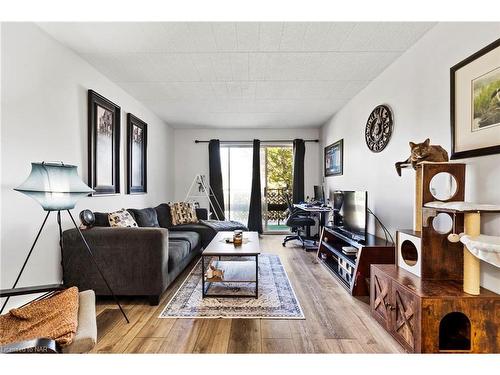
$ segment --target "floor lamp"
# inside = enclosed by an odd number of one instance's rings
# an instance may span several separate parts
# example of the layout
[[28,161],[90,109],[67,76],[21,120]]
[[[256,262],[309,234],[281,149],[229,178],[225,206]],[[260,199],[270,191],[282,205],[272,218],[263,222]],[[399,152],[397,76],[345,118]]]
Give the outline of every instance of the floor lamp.
[[[61,251],[63,246],[62,239],[61,211],[66,211],[79,234],[91,259],[114,299],[125,319],[129,323],[128,317],[126,315],[97,262],[89,245],[73,217],[70,210],[74,208],[77,200],[94,191],[82,181],[77,173],[77,167],[73,165],[68,165],[61,162],[58,163],[46,162],[37,163],[33,162],[31,172],[26,181],[14,190],[23,193],[37,201],[47,213],[24,262],[12,288],[14,290],[25,268],[48,218],[51,212],[57,212],[57,220],[59,231]],[[0,315],[9,301],[10,295],[17,295],[11,292],[4,302],[0,311]],[[45,290],[42,286],[39,290]]]

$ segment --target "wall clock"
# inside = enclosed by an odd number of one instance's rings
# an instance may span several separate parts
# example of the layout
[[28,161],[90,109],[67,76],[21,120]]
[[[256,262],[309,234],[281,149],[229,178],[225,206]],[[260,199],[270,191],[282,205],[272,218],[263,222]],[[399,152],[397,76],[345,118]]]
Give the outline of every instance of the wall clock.
[[365,131],[365,137],[366,143],[369,149],[374,152],[381,152],[388,144],[392,134],[393,128],[393,118],[391,110],[387,105],[378,105],[371,113],[367,121]]

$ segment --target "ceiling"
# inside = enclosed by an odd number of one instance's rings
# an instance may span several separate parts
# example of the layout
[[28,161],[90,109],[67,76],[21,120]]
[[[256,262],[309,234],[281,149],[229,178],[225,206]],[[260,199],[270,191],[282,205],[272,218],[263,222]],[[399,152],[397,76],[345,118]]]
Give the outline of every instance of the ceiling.
[[41,28],[77,53],[173,127],[289,128],[316,127],[320,126],[430,29],[435,24],[414,22],[400,23],[378,22],[374,23],[320,22],[298,23],[244,23],[169,22],[81,23],[38,23]]

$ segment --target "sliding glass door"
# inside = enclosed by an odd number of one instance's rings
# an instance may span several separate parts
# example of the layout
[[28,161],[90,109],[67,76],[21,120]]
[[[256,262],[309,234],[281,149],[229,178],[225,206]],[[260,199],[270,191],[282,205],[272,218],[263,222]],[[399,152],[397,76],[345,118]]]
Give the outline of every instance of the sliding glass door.
[[222,171],[224,196],[225,216],[227,220],[233,220],[241,222],[246,225],[248,221],[248,214],[250,201],[252,178],[252,162],[253,150],[250,145],[241,145],[236,144],[232,145],[221,145],[221,163]]
[[289,229],[285,224],[287,216],[287,195],[291,200],[292,186],[293,164],[293,152],[291,144],[285,144],[281,145],[265,145],[263,148],[263,158],[261,152],[261,170],[264,170],[265,177],[262,179],[264,188],[263,201],[263,228],[265,232],[278,232],[289,231]]
[[[285,224],[287,213],[287,195],[291,196],[292,183],[293,155],[291,144],[264,145],[260,148],[260,157],[261,163],[260,168],[261,176],[263,228],[265,232],[280,232],[290,230]],[[239,144],[221,144],[221,164],[223,183],[225,214],[226,219],[238,221],[246,225],[248,221],[252,179],[252,169],[253,149],[250,143],[243,143]]]

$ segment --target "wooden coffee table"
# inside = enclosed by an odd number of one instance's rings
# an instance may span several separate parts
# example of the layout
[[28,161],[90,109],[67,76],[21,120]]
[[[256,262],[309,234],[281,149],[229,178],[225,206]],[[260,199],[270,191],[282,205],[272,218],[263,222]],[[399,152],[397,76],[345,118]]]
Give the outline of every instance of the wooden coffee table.
[[[227,243],[226,239],[233,237],[233,232],[218,232],[217,234],[202,253],[202,297],[240,297],[244,298],[253,297],[258,298],[258,257],[261,252],[259,238],[257,232],[243,232],[243,245],[236,246],[232,243]],[[216,283],[255,283],[255,294],[212,294],[208,293],[211,286]],[[213,281],[206,280],[206,271],[211,263],[215,268],[224,270],[224,276],[222,280]],[[254,257],[255,260],[238,259],[241,257]],[[223,260],[223,257],[230,257],[234,259]]]

